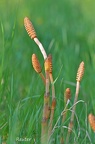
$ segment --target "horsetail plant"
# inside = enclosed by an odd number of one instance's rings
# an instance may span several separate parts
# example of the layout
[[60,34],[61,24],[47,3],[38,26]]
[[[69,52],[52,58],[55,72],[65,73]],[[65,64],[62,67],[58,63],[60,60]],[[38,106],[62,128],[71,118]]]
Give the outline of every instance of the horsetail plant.
[[76,86],[76,90],[75,94],[74,105],[72,109],[72,112],[70,122],[68,128],[68,132],[66,140],[66,144],[68,144],[70,135],[73,127],[74,119],[75,111],[76,107],[76,103],[78,99],[78,96],[80,87],[80,83],[82,79],[84,72],[84,62],[82,61],[79,66],[77,73],[76,80],[77,81]]
[[46,80],[46,84],[44,98],[44,105],[43,109],[42,124],[42,129],[41,140],[42,144],[43,144],[48,141],[48,114],[50,106],[49,105],[50,98],[49,93],[50,95],[49,90],[49,83],[50,85],[49,80],[49,71],[50,67],[48,59],[48,57],[47,57],[44,64],[45,70]]
[[[35,53],[34,55],[33,53],[32,58],[32,64],[34,69],[41,77],[45,85],[44,101],[42,117],[41,137],[41,144],[45,144],[49,142],[51,136],[53,131],[58,123],[58,122],[62,116],[62,124],[63,126],[66,119],[66,115],[68,110],[67,108],[70,101],[71,96],[71,92],[70,88],[68,88],[66,89],[64,99],[65,107],[57,121],[54,127],[53,128],[54,111],[55,113],[56,104],[55,89],[54,85],[54,81],[52,71],[52,56],[50,55],[47,56],[46,52],[43,46],[37,37],[37,35],[34,28],[32,23],[27,16],[26,18],[25,16],[24,21],[24,25],[27,32],[31,39],[35,40],[34,41],[38,46],[43,56],[44,60],[45,77],[44,74],[43,76],[41,65],[40,67],[40,63]],[[78,97],[80,87],[80,83],[84,73],[84,62],[81,62],[79,67],[78,70],[76,80],[76,89],[74,103],[72,110],[70,122],[68,127],[68,131],[66,140],[66,144],[68,144],[70,135],[73,127],[74,117],[76,106],[76,104]],[[64,132],[62,128],[61,130],[61,134],[60,143],[63,144],[64,144]],[[93,127],[92,124],[93,126],[91,119],[92,119],[90,114],[89,118],[89,122],[93,130],[94,125]],[[51,101],[50,92],[50,83],[52,87],[52,99]],[[94,130],[95,132],[95,129]]]
[[54,82],[52,72],[52,57],[50,54],[48,57],[49,66],[50,70],[49,68],[49,73],[50,81],[52,85],[52,98],[51,111],[49,124],[48,137],[50,137],[52,130],[53,123],[54,113],[56,105],[55,91]]
[[[36,55],[34,53],[32,56],[32,61],[33,67],[37,73],[39,73],[42,78],[43,82],[44,80],[45,86],[44,103],[43,109],[42,124],[41,139],[41,143],[43,144],[47,141],[48,141],[50,135],[52,130],[53,119],[54,115],[54,110],[56,105],[55,94],[55,90],[53,81],[52,70],[52,58],[50,54],[47,58],[47,55],[43,46],[39,40],[38,41],[37,35],[34,28],[32,23],[27,16],[26,18],[25,16],[24,21],[24,25],[26,30],[28,34],[31,38],[32,39],[33,39],[38,46],[43,56],[44,60],[45,74],[45,79],[41,71],[40,63],[39,62]],[[52,103],[50,107],[50,94],[49,90],[50,82],[51,80],[52,88]],[[50,116],[50,121],[48,125],[49,114]],[[51,115],[50,113],[51,110]]]

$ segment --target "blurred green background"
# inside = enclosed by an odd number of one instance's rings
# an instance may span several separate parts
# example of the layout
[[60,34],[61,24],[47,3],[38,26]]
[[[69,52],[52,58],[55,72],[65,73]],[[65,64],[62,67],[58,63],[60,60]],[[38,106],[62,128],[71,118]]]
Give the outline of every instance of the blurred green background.
[[[16,137],[33,137],[32,142],[30,143],[34,143],[34,138],[39,144],[40,140],[40,131],[41,115],[43,103],[44,86],[39,76],[35,72],[31,64],[31,54],[36,53],[41,63],[42,67],[44,63],[43,58],[36,44],[29,37],[25,30],[23,22],[26,16],[30,18],[33,23],[39,39],[42,43],[46,50],[47,54],[52,54],[53,60],[53,71],[54,79],[58,78],[55,84],[56,91],[57,105],[55,117],[55,121],[56,121],[64,107],[63,100],[64,91],[67,87],[71,87],[72,93],[71,106],[73,103],[75,88],[77,68],[82,60],[85,64],[85,73],[81,84],[81,88],[79,98],[83,100],[85,104],[78,104],[76,113],[77,113],[81,127],[85,130],[85,133],[82,131],[78,140],[79,143],[90,143],[88,138],[86,135],[86,129],[89,134],[93,144],[94,138],[93,133],[86,122],[87,120],[87,115],[92,112],[95,115],[95,102],[94,98],[95,90],[94,86],[95,84],[95,15],[95,0],[62,0],[58,1],[50,0],[26,0],[28,1],[22,0],[18,1],[16,0],[12,1],[0,0],[0,79],[1,83],[0,88],[0,141],[7,139],[8,144],[15,143]],[[75,130],[77,136],[78,132],[78,128],[76,124]],[[59,141],[55,133],[54,137],[57,139],[55,143]],[[84,134],[85,136],[84,142],[83,140]],[[73,144],[73,137],[72,142]]]

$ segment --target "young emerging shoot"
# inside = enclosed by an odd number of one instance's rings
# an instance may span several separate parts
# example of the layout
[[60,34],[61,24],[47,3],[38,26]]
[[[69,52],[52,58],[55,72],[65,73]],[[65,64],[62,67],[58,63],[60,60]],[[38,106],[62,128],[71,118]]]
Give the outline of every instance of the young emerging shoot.
[[93,114],[89,114],[88,116],[88,120],[91,127],[94,132],[95,132],[95,116]]

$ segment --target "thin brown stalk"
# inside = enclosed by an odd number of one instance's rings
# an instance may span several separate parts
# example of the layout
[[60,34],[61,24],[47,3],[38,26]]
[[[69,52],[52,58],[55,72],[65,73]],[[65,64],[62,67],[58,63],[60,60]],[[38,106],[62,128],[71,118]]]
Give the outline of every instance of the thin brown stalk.
[[48,56],[49,66],[49,75],[50,81],[52,85],[52,100],[51,111],[49,124],[48,135],[48,137],[50,137],[52,130],[53,123],[54,113],[56,105],[55,91],[54,82],[52,72],[52,56],[50,55]]
[[45,93],[44,98],[44,103],[43,110],[42,123],[41,137],[41,144],[45,144],[48,140],[48,115],[49,109],[48,109],[49,95],[48,97]]
[[66,144],[68,144],[70,135],[71,134],[74,123],[74,118],[76,106],[76,103],[78,99],[79,92],[80,86],[80,82],[82,79],[84,72],[84,62],[81,62],[78,69],[76,80],[77,81],[76,86],[76,90],[75,94],[74,105],[72,109],[72,112],[70,122],[68,128],[68,133],[66,139]]
[[[62,118],[62,124],[63,126],[66,118],[67,113],[68,109],[67,111],[68,105],[68,101],[70,101],[71,96],[71,92],[70,88],[67,88],[65,91],[64,97],[65,109],[65,110],[62,115],[63,115]],[[64,136],[64,132],[62,127],[61,129],[61,133],[60,144],[64,144],[64,138],[65,140]]]
[[48,135],[48,139],[49,141],[52,131],[53,121],[55,108],[56,106],[56,99],[53,99],[52,102],[51,111],[49,124]]

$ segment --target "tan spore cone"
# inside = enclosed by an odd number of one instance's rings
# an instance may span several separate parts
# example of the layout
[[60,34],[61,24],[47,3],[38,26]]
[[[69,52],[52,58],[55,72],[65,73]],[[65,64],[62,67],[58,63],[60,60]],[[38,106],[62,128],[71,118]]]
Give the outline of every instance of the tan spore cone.
[[84,62],[82,61],[79,66],[77,73],[77,77],[76,78],[77,82],[80,82],[83,76],[84,72]]
[[91,127],[94,132],[95,132],[95,117],[91,112],[88,116],[88,120]]
[[40,64],[40,63],[36,55],[37,54],[33,54],[32,57],[32,64],[34,69],[37,73],[41,73],[41,69],[42,71]]
[[25,17],[24,20],[24,25],[27,32],[29,36],[33,39],[36,37],[37,37],[35,30],[32,23],[28,17]]

